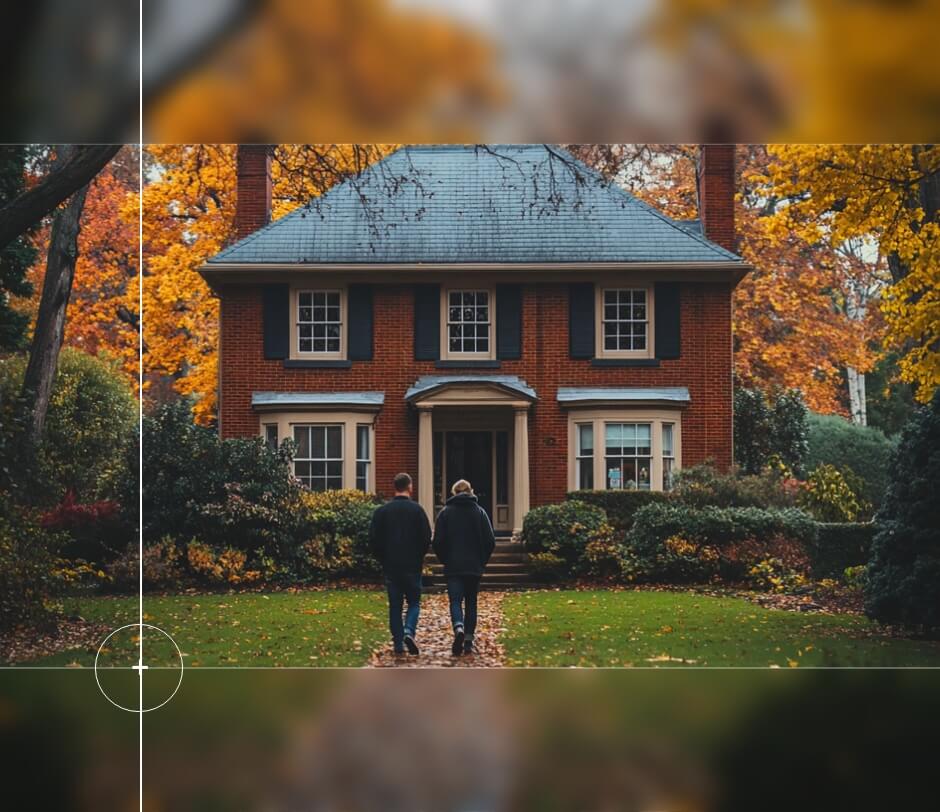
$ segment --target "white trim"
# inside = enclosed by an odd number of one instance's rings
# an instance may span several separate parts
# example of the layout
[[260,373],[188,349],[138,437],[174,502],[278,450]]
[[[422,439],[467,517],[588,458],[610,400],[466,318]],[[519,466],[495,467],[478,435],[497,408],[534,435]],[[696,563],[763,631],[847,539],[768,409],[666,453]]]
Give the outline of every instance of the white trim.
[[[334,285],[322,287],[310,287],[309,284],[291,286],[290,295],[290,345],[289,360],[346,360],[347,356],[348,334],[348,300],[347,289],[345,285]],[[304,293],[310,293],[339,294],[340,320],[340,349],[336,351],[300,351],[299,346],[299,296]]]
[[[441,285],[439,354],[442,361],[496,360],[495,334],[496,314],[497,305],[495,287],[466,284],[449,286]],[[449,301],[451,293],[487,293],[488,329],[487,352],[451,351],[449,345]]]
[[[599,283],[595,285],[595,358],[626,359],[632,358],[645,359],[655,358],[655,349],[654,345],[655,329],[654,319],[655,307],[655,299],[654,288],[653,284],[639,284],[623,282],[619,284],[609,283]],[[646,347],[642,350],[609,350],[605,348],[604,333],[604,294],[609,291],[639,291],[645,291],[646,321]]]

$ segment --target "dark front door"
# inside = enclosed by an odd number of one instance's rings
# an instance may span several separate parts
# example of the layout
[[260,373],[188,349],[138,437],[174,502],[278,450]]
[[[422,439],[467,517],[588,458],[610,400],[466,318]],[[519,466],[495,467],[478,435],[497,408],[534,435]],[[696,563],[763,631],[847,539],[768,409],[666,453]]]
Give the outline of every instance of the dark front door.
[[471,484],[480,504],[486,511],[492,522],[493,517],[492,448],[492,432],[468,431],[466,432],[447,432],[446,437],[446,472],[448,493],[455,482],[461,479],[467,479]]

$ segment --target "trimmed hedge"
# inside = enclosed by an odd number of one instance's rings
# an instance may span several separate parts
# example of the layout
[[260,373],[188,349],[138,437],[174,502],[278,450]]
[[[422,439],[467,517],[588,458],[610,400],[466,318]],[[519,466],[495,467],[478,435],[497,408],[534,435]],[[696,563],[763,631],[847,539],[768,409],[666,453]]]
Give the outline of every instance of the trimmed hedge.
[[872,543],[876,528],[873,523],[817,523],[815,538],[810,542],[809,547],[813,576],[817,578],[842,578],[846,568],[864,565],[868,562]]
[[585,573],[590,567],[585,555],[591,542],[604,537],[611,532],[604,511],[593,505],[573,500],[557,504],[552,504],[534,508],[527,513],[523,521],[522,540],[530,557],[530,567],[541,577],[549,576],[563,578]]
[[600,508],[605,512],[609,522],[617,531],[627,532],[633,524],[635,513],[641,508],[650,504],[667,502],[670,498],[668,493],[653,491],[629,490],[580,490],[567,493],[566,499],[592,505]]

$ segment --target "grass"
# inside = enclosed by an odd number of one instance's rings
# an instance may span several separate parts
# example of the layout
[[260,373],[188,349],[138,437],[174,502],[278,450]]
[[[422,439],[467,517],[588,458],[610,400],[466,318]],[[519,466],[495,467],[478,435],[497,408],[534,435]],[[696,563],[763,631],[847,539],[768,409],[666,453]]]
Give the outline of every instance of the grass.
[[631,591],[574,591],[562,590],[510,594],[503,603],[506,631],[502,637],[508,665],[519,666],[720,666],[785,667],[940,666],[940,642],[887,637],[878,625],[860,616],[811,614],[765,609],[741,598],[713,597],[681,592]]
[[[144,621],[168,632],[182,651],[186,667],[210,666],[261,667],[311,666],[316,667],[364,666],[373,650],[388,636],[384,592],[360,590],[321,591],[144,597]],[[105,623],[110,629],[139,620],[137,598],[108,598],[98,597],[67,600],[66,613],[75,613],[90,621]],[[169,640],[144,630],[148,664],[174,666],[178,659]],[[73,649],[28,664],[45,666],[94,665],[95,650]],[[114,642],[112,656],[122,655],[136,662],[134,639],[127,636]]]

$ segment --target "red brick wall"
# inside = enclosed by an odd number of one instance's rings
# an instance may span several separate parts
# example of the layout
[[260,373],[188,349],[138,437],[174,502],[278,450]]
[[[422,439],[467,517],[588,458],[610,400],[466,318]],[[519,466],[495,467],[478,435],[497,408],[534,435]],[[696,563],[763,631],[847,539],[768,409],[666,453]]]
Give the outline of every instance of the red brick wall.
[[732,252],[736,252],[734,203],[735,191],[735,146],[731,144],[709,144],[700,146],[698,166],[699,213],[705,236]]
[[[732,400],[731,287],[729,283],[682,283],[682,358],[664,362],[657,368],[604,368],[568,358],[567,284],[525,285],[523,296],[523,359],[502,362],[499,374],[517,374],[535,388],[540,399],[530,414],[530,482],[532,505],[561,500],[567,489],[567,416],[555,401],[558,386],[686,386],[692,399],[682,418],[682,465],[689,466],[710,458],[723,467],[732,463]],[[376,285],[374,295],[375,356],[371,362],[355,362],[350,369],[285,369],[281,361],[264,361],[262,350],[262,297],[258,286],[226,286],[221,293],[221,429],[225,437],[257,434],[259,422],[249,403],[253,391],[385,391],[385,403],[376,420],[376,481],[379,492],[386,493],[393,475],[402,469],[417,474],[417,414],[404,403],[405,390],[421,375],[468,372],[435,368],[434,362],[413,360],[413,295],[411,285]]]
[[236,238],[240,239],[267,225],[270,221],[271,215],[272,187],[271,165],[272,145],[239,145],[237,152],[237,193],[235,222]]

